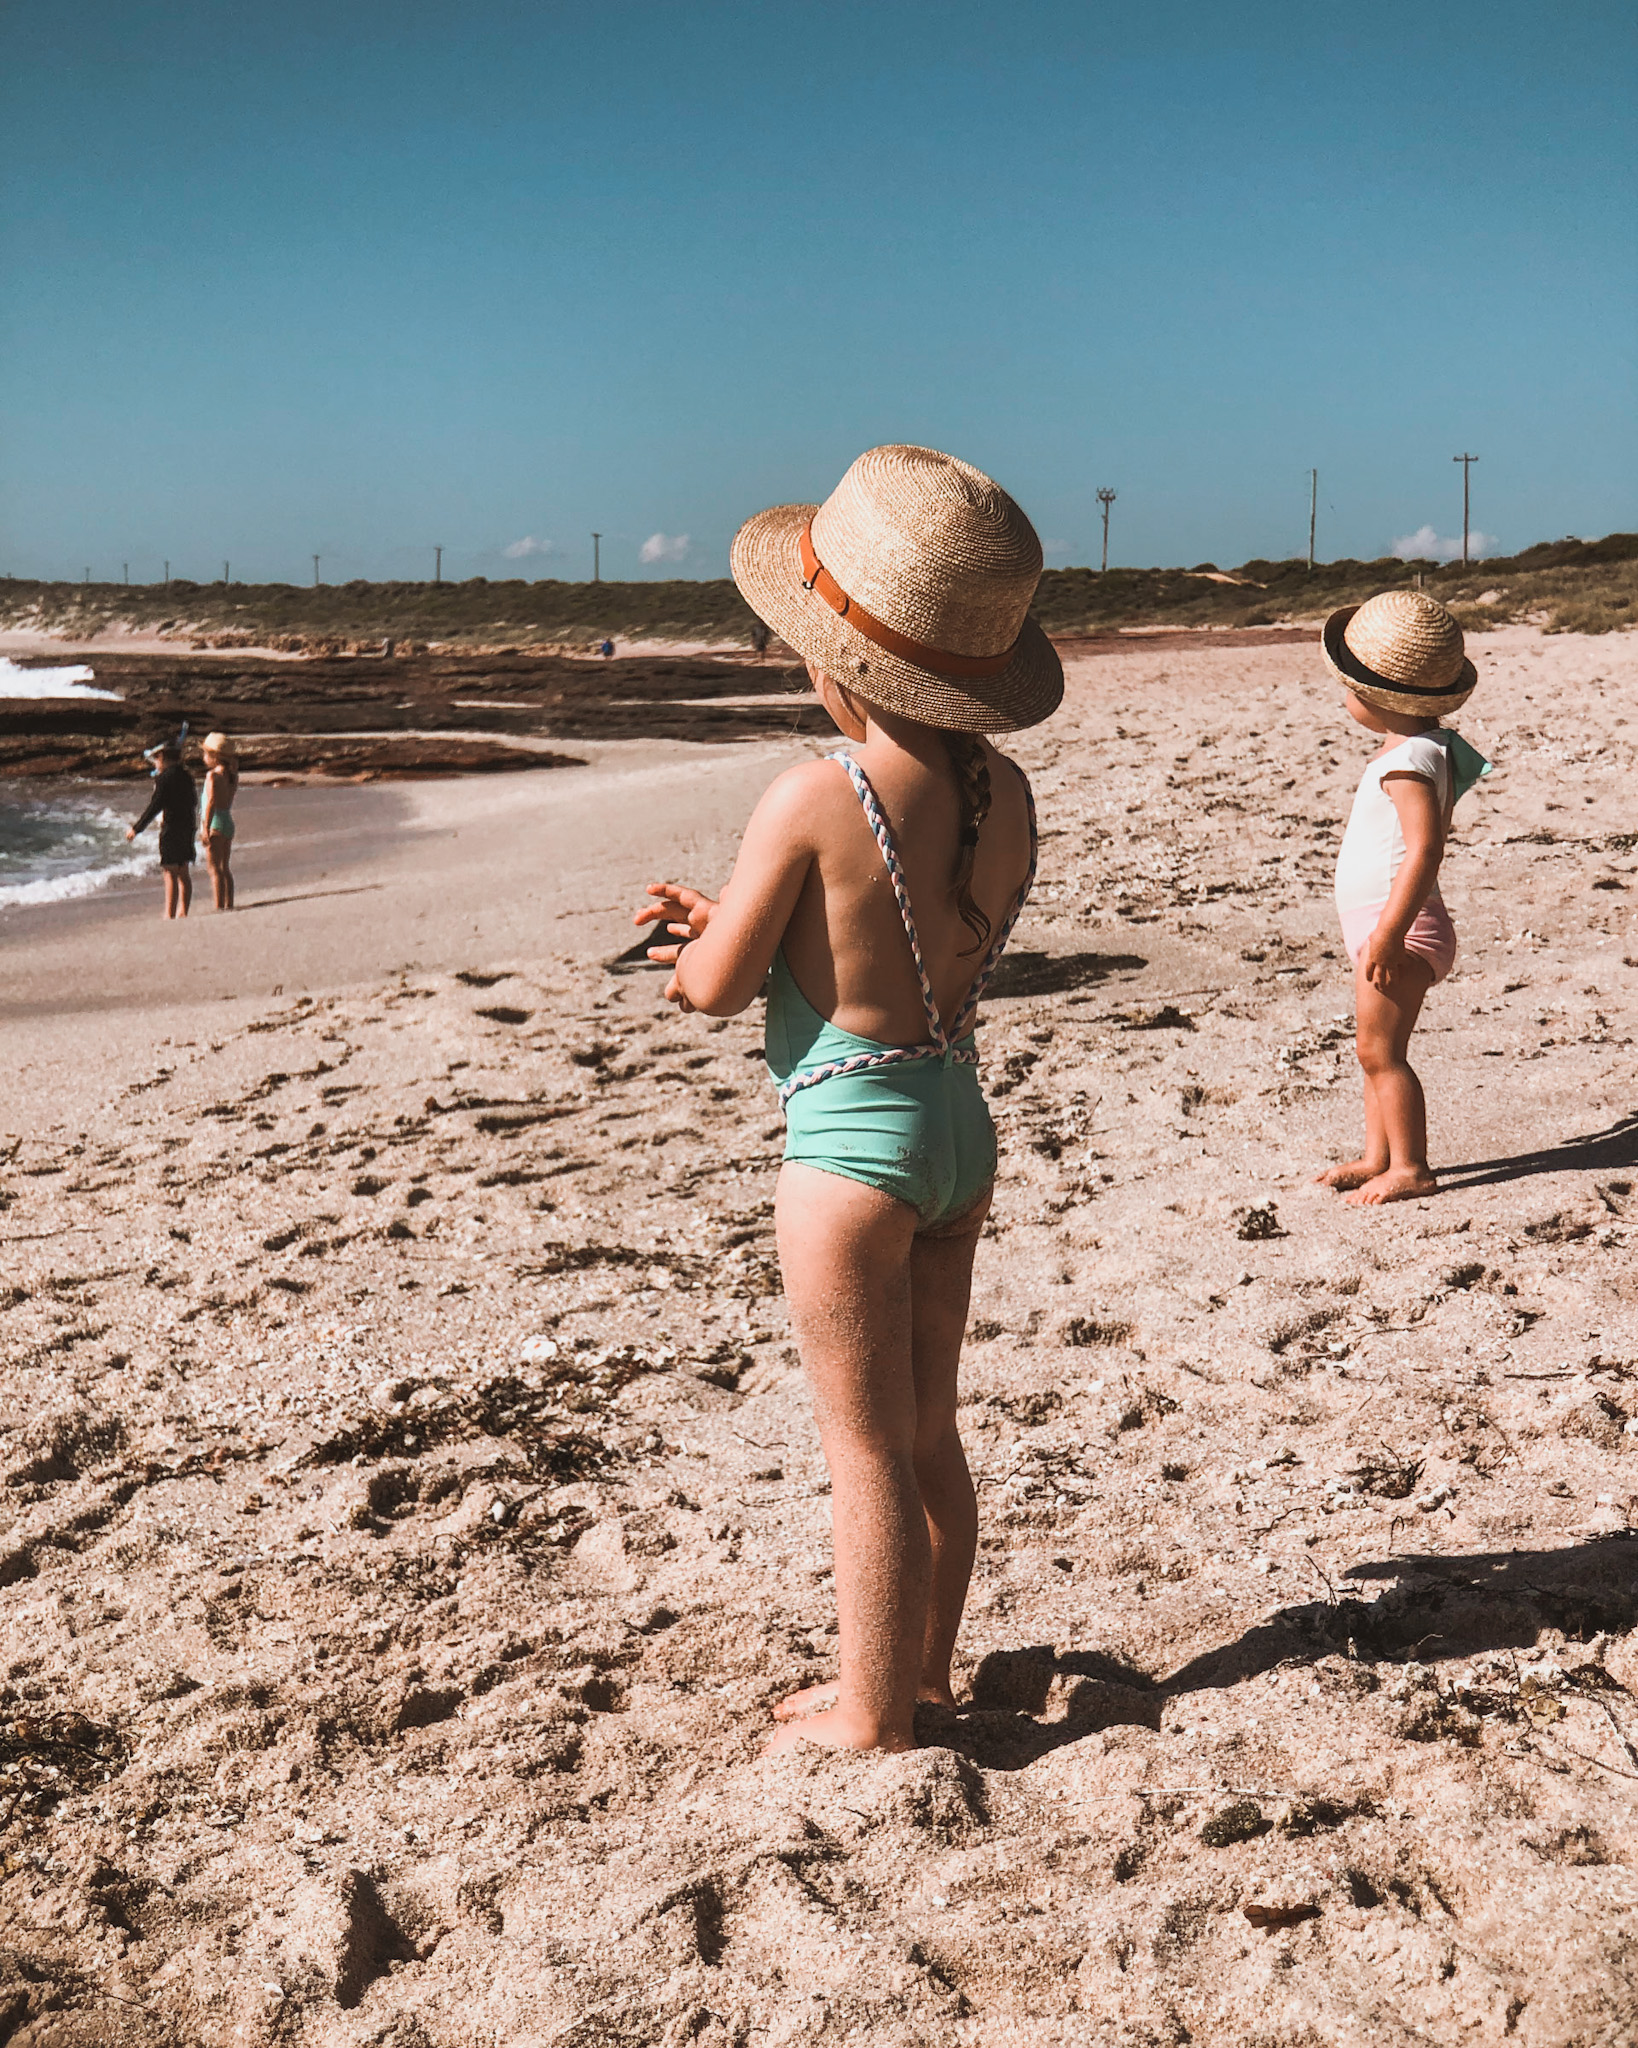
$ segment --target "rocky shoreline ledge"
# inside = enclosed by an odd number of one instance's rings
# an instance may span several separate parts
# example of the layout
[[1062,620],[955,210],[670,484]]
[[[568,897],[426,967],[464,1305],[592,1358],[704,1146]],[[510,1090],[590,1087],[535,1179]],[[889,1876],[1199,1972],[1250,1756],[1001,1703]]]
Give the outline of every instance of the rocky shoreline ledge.
[[119,692],[120,701],[38,698],[0,703],[0,779],[70,775],[123,781],[147,774],[142,749],[186,720],[194,736],[219,728],[241,738],[250,775],[367,780],[555,767],[575,760],[548,743],[655,737],[720,742],[829,730],[789,669],[744,659],[641,656],[600,660],[520,653],[417,653],[390,657],[335,654],[297,661],[264,657],[225,662],[221,655],[192,650],[181,655],[95,655],[97,686]]

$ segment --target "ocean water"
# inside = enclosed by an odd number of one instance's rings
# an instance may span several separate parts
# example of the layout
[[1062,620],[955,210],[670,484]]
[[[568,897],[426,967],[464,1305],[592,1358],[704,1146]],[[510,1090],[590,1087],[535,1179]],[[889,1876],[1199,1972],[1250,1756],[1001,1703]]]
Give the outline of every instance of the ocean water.
[[[73,783],[0,781],[0,910],[88,896],[118,877],[151,870],[157,855],[152,833],[129,845],[123,835],[146,801],[147,784],[135,784],[116,810],[107,791]],[[0,700],[91,698],[118,701],[119,692],[94,688],[94,669],[85,665],[23,668],[0,655]]]
[[89,896],[119,877],[154,872],[158,846],[153,828],[134,844],[125,842],[125,829],[140,813],[151,785],[133,782],[117,810],[108,791],[84,785],[0,780],[0,910]]
[[83,665],[31,668],[21,667],[0,655],[0,700],[46,698],[93,698],[118,701],[119,692],[92,687],[94,672],[91,667]]

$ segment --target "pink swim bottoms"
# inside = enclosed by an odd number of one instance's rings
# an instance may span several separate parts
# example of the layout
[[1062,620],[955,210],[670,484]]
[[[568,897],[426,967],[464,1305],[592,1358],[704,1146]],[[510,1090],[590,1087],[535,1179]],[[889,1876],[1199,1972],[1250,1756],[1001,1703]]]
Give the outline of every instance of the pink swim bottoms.
[[[1435,984],[1446,978],[1453,968],[1457,955],[1457,937],[1447,910],[1441,901],[1433,900],[1423,907],[1405,935],[1405,949],[1424,958],[1433,966]],[[1384,905],[1365,906],[1340,912],[1343,937],[1350,959],[1357,965],[1361,952],[1374,930]]]

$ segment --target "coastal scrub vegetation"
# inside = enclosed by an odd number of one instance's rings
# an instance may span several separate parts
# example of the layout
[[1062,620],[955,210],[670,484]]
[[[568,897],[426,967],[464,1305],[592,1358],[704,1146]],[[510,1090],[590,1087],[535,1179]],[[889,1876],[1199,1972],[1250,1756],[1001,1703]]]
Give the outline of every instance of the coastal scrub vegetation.
[[[351,582],[317,586],[202,583],[174,578],[166,586],[0,580],[0,623],[82,638],[122,626],[217,646],[258,645],[305,651],[341,651],[353,643],[394,639],[409,647],[588,647],[603,638],[748,641],[755,618],[729,579],[632,582],[493,581],[480,577],[460,582]],[[1385,588],[1418,584],[1449,605],[1469,631],[1522,620],[1550,631],[1606,632],[1638,624],[1638,534],[1613,534],[1595,542],[1569,538],[1467,565],[1387,558],[1317,563],[1311,573],[1304,559],[1251,560],[1227,572],[1208,562],[1190,568],[1051,568],[1043,575],[1034,611],[1047,631],[1063,638],[1147,626],[1245,628],[1313,620]]]

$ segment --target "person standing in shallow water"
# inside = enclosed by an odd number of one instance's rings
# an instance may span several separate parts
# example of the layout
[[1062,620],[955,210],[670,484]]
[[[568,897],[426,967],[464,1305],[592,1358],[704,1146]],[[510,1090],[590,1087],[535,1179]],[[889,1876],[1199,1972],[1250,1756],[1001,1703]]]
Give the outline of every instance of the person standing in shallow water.
[[1365,1146],[1361,1157],[1321,1171],[1317,1181],[1343,1192],[1349,1204],[1368,1206],[1434,1194],[1438,1186],[1428,1161],[1426,1102],[1420,1080],[1408,1062],[1409,1042],[1428,992],[1451,972],[1457,953],[1456,934],[1437,881],[1456,801],[1491,769],[1481,754],[1439,720],[1464,704],[1477,683],[1458,622],[1446,608],[1420,592],[1392,591],[1332,614],[1321,637],[1326,662],[1346,688],[1349,716],[1383,742],[1360,783],[1339,853],[1335,897],[1346,947],[1355,965],[1356,1045],[1364,1082]]
[[147,808],[125,836],[131,842],[158,816],[160,820],[159,858],[164,881],[164,914],[167,919],[186,918],[191,904],[192,890],[191,868],[196,854],[195,839],[198,815],[198,797],[194,780],[182,761],[180,743],[167,741],[155,750],[155,786]]
[[204,741],[202,751],[207,771],[202,804],[207,862],[210,870],[216,910],[232,910],[235,906],[235,889],[231,866],[231,853],[235,827],[231,808],[239,786],[237,745],[230,737],[214,731]]
[[766,1050],[788,1126],[775,1218],[785,1291],[830,1471],[840,1662],[835,1682],[794,1693],[774,1707],[776,1749],[805,1741],[887,1751],[914,1746],[917,1702],[952,1707],[951,1662],[977,1545],[977,1502],[957,1427],[957,1381],[974,1257],[993,1191],[997,1139],[977,1076],[975,1009],[1034,880],[1034,808],[1024,774],[983,736],[1036,724],[1059,705],[1062,664],[1028,611],[1042,568],[1041,544],[1020,508],[982,472],[932,450],[897,445],[862,455],[824,505],[780,506],[749,521],[733,543],[732,572],[749,603],[805,661],[818,698],[851,745],[841,755],[788,771],[773,783],[750,818],[729,885],[716,902],[682,883],[653,883],[637,924],[657,924],[676,941],[649,950],[674,971],[665,994],[683,1010],[733,1015],[767,989]]

